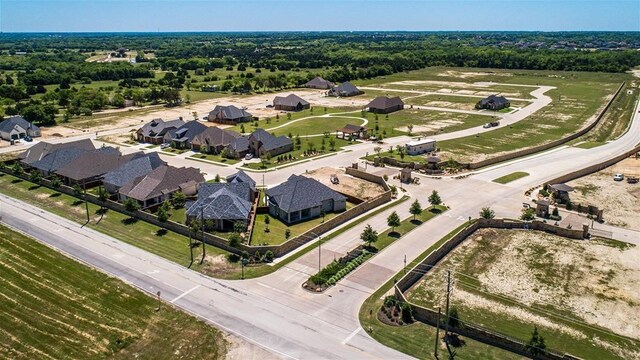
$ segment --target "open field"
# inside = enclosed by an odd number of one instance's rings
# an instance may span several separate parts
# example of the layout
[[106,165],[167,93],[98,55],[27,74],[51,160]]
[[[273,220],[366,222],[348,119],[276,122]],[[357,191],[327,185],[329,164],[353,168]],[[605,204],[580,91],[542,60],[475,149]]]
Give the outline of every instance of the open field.
[[572,240],[540,232],[530,231],[484,229],[476,232],[444,259],[407,294],[413,303],[433,308],[444,305],[445,289],[444,277],[446,270],[453,270],[455,285],[450,303],[458,309],[461,321],[476,324],[527,341],[535,324],[551,349],[566,352],[586,359],[640,359],[640,293],[635,285],[640,279],[640,267],[634,259],[640,255],[640,248],[613,240],[595,239],[587,242]]
[[625,132],[630,123],[638,96],[640,91],[637,86],[637,80],[627,82],[621,91],[620,95],[614,100],[609,109],[599,124],[589,133],[584,136],[581,140],[591,142],[596,142],[603,143],[607,141],[614,140]]
[[632,176],[640,177],[640,159],[628,158],[610,167],[593,174],[572,181],[567,184],[575,188],[569,195],[572,202],[576,203],[594,205],[604,210],[603,216],[606,223],[640,231],[640,184],[628,184],[626,180],[618,182],[613,180],[613,174],[622,173],[625,177]]
[[61,358],[89,359],[112,358],[118,359],[145,358],[164,358],[175,356],[179,358],[224,359],[229,345],[223,334],[206,324],[165,304],[156,312],[158,301],[120,281],[102,274],[68,258],[30,238],[0,225],[0,357],[8,359]]
[[[331,153],[341,150],[343,147],[357,143],[335,138],[331,135],[328,139],[323,136],[318,137],[300,138],[300,144],[296,144],[296,138],[292,139],[294,144],[294,150],[282,155],[287,156],[291,155],[293,159],[291,162],[277,163],[277,156],[266,161],[264,168],[261,162],[257,162],[243,163],[243,167],[255,170],[267,169],[279,166],[279,168],[295,161],[299,161],[319,156],[331,156]],[[318,152],[318,154],[310,156],[306,156],[303,154],[311,148]],[[332,138],[335,142],[334,147],[332,150],[330,143]]]
[[[404,101],[408,104],[452,109],[465,110],[475,110],[476,103],[482,99],[482,97],[462,96],[451,95],[442,93],[444,94],[432,95],[416,96]],[[521,108],[530,104],[530,102],[521,100],[510,100],[511,108]],[[489,113],[492,111],[484,111]]]

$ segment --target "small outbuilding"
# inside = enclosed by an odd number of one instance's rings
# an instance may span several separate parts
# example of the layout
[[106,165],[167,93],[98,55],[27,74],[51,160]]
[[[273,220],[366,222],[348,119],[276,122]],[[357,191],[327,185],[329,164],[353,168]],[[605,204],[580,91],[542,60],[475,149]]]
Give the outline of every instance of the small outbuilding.
[[400,172],[400,181],[403,183],[409,184],[412,183],[412,169],[408,167],[404,167],[406,168],[402,168]]
[[574,189],[570,186],[563,183],[559,183],[557,184],[553,184],[548,187],[550,191],[554,194],[555,199],[561,200],[565,200],[569,199],[569,195],[568,193],[573,191]]
[[404,108],[404,103],[399,96],[394,97],[378,96],[368,104],[367,103],[366,107],[369,112],[380,114],[386,114],[401,110]]
[[537,200],[536,205],[536,216],[540,217],[545,218],[550,214],[549,209],[550,205],[550,201],[546,200]]
[[436,140],[430,139],[424,139],[412,141],[406,144],[406,148],[407,154],[412,155],[417,155],[434,151],[436,150]]
[[344,139],[346,138],[357,139],[366,139],[368,136],[368,128],[358,125],[347,124],[343,128],[336,130],[336,137]]

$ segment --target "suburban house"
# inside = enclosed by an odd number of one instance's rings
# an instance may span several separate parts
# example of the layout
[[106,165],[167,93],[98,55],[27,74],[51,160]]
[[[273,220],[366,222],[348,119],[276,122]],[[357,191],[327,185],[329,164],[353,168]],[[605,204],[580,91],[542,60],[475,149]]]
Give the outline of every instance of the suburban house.
[[491,95],[479,101],[476,105],[476,109],[480,109],[499,110],[510,107],[510,102],[503,96]]
[[33,170],[40,172],[41,176],[47,177],[51,175],[68,164],[89,151],[80,148],[71,147],[67,148],[62,148],[48,154],[41,159],[30,164],[29,167]]
[[347,81],[340,84],[340,85],[332,87],[327,94],[328,96],[339,97],[345,97],[356,96],[364,93],[363,91],[359,90],[356,86],[351,83]]
[[119,191],[119,201],[125,201],[128,197],[138,201],[142,208],[146,208],[170,199],[174,193],[180,191],[188,196],[192,196],[196,194],[198,189],[198,184],[203,183],[205,179],[198,169],[190,167],[177,168],[172,166],[162,165],[145,175],[138,177],[121,187]]
[[28,136],[33,138],[34,137],[40,137],[41,133],[40,128],[25,119],[21,116],[12,116],[5,120],[0,123],[0,138],[9,141],[22,139]]
[[273,157],[293,150],[293,144],[292,140],[285,136],[274,136],[263,129],[256,129],[249,137],[249,151],[258,157],[266,156],[267,155]]
[[102,182],[107,191],[112,194],[117,193],[120,188],[139,177],[146,175],[157,168],[167,164],[159,158],[158,153],[153,152],[134,159],[128,162],[116,169],[104,175]]
[[278,110],[291,111],[300,111],[304,109],[309,109],[311,104],[298,96],[294,94],[291,94],[285,97],[276,96],[273,101],[273,105],[274,109]]
[[137,140],[141,142],[156,144],[166,143],[165,136],[169,133],[184,125],[186,123],[180,118],[175,120],[167,121],[157,118],[159,119],[154,119],[147,123],[136,132]]
[[432,139],[424,139],[420,140],[412,141],[406,144],[406,150],[407,154],[412,155],[417,155],[425,153],[432,152],[436,150],[436,141]]
[[227,146],[228,156],[232,158],[237,158],[235,159],[243,158],[250,152],[249,145],[249,138],[246,136],[240,136],[233,141]]
[[404,102],[398,96],[394,97],[379,96],[366,105],[369,112],[380,114],[386,114],[400,110],[404,109]]
[[293,223],[321,216],[324,213],[337,212],[346,210],[346,197],[324,185],[316,180],[302,176],[296,175],[291,175],[286,182],[265,191],[270,214],[286,223]]
[[54,171],[67,185],[82,185],[86,187],[98,185],[103,175],[120,167],[133,159],[145,155],[141,152],[124,155],[121,154],[119,150],[113,147],[103,147],[93,151],[85,152],[75,159],[69,162],[64,166]]
[[233,105],[226,106],[216,105],[214,109],[210,112],[207,117],[207,121],[225,124],[229,124],[234,125],[241,122],[249,122],[253,120],[253,116],[248,112]]
[[19,155],[19,158],[22,164],[28,167],[35,162],[42,160],[46,156],[55,152],[61,149],[70,148],[74,148],[88,151],[92,151],[96,149],[94,145],[90,139],[83,139],[74,141],[62,143],[56,143],[54,144],[46,142],[40,142],[34,145]]
[[319,76],[318,76],[306,83],[304,86],[308,88],[321,89],[331,89],[335,84],[327,80],[326,80]]
[[211,224],[208,228],[209,230],[230,231],[234,229],[234,223],[241,222],[246,227],[249,223],[255,197],[255,182],[242,171],[227,178],[227,183],[206,183],[201,185],[198,190],[198,200],[188,207],[186,214],[188,223],[196,219],[201,220],[203,219]]
[[336,137],[340,137],[343,139],[347,138],[356,139],[366,139],[368,136],[368,128],[358,125],[347,124],[341,129],[336,130]]
[[208,127],[203,131],[194,137],[191,142],[191,149],[205,153],[219,154],[223,149],[227,147],[242,135],[234,131],[223,129],[213,126],[212,127]]
[[193,120],[188,122],[176,129],[170,141],[171,145],[176,148],[183,149],[187,149],[191,148],[191,142],[196,136],[200,134],[207,129],[207,126],[196,120]]

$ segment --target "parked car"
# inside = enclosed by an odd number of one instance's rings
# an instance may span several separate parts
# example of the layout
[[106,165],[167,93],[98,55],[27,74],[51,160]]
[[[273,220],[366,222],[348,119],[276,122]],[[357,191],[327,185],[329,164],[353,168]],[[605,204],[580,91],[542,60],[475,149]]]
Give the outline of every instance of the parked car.
[[624,179],[624,175],[620,173],[616,173],[618,174],[615,174],[613,178],[615,182],[616,181],[622,181]]
[[165,149],[170,147],[170,144],[168,143],[164,143],[160,145],[161,150],[162,149]]
[[249,153],[245,155],[245,160],[251,160],[253,158],[253,154]]
[[492,127],[496,127],[500,125],[500,122],[498,121],[493,121],[495,122],[491,122],[490,124]]
[[34,140],[29,136],[25,136],[24,139],[26,142],[31,142]]
[[490,128],[492,127],[491,123],[487,123],[483,125],[483,128]]
[[638,177],[630,176],[627,179],[627,183],[631,184],[635,184],[639,182],[640,180]]

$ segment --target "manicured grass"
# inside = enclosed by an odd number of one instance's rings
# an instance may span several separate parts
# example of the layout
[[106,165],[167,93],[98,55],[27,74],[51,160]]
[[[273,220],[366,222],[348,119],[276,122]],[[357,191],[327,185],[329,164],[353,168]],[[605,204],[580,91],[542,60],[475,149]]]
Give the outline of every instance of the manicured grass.
[[[277,114],[277,116],[265,117],[260,118],[257,122],[257,126],[255,126],[256,122],[248,122],[239,124],[227,129],[242,133],[243,127],[245,133],[249,133],[253,131],[257,128],[262,128],[272,132],[270,129],[279,126],[285,125],[294,120],[310,117],[317,117],[328,114],[347,112],[353,112],[355,108],[345,107],[334,108],[326,107],[315,107],[297,112],[288,112],[282,111]],[[290,128],[283,134],[287,134],[290,129],[295,137],[295,124],[301,123],[299,121],[291,126],[286,126],[283,128]],[[323,130],[318,133],[322,133],[326,130]]]
[[[289,229],[291,238],[295,237],[331,219],[337,215],[336,213],[329,213],[325,215],[324,219],[321,217],[290,225],[289,226],[280,220],[268,214],[258,214],[256,217],[252,234],[251,243],[253,245],[278,245],[287,241],[285,235],[286,229]],[[268,217],[270,222],[268,226],[269,232],[266,231],[267,227],[264,219]],[[347,210],[356,205],[352,203],[347,202]]]
[[364,157],[367,161],[374,161],[378,156],[383,157],[388,157],[404,162],[411,162],[422,163],[426,161],[425,155],[408,155],[405,153],[402,157],[397,150],[394,149],[393,152],[387,151],[381,152],[379,155],[374,153]]
[[91,269],[29,238],[0,225],[0,297],[0,331],[3,335],[0,344],[0,357],[8,359],[63,358],[87,359],[110,358],[120,359],[137,358],[160,358],[179,353],[181,357],[197,359],[221,359],[225,357],[227,346],[222,334],[214,328],[166,304],[161,305],[160,311],[155,311],[158,304],[155,299],[118,280]]
[[241,161],[238,159],[231,159],[223,157],[219,154],[215,155],[211,154],[197,153],[198,154],[191,155],[190,158],[207,160],[221,163],[229,165],[232,165],[237,163]]
[[172,147],[165,149],[161,150],[161,152],[166,153],[173,154],[175,155],[182,154],[191,150],[192,149],[185,149],[173,148]]
[[432,206],[426,209],[423,209],[422,213],[414,218],[413,216],[407,218],[401,221],[400,225],[393,230],[389,229],[380,234],[378,240],[375,244],[375,247],[379,250],[383,249],[402,236],[403,236],[425,222],[446,211],[447,207],[438,205],[440,206]]
[[494,179],[493,182],[494,182],[502,184],[506,184],[508,183],[519,179],[531,175],[529,174],[530,173],[518,171],[520,172],[516,172]]
[[[346,124],[358,125],[362,125],[364,121],[362,119],[356,118],[342,117],[338,115],[332,115],[334,116],[316,117],[311,117],[291,123],[286,126],[272,130],[268,128],[264,130],[275,133],[278,136],[283,135],[287,136],[290,134],[294,137],[297,135],[302,136],[322,134],[328,131],[333,137],[337,129],[342,129]],[[360,112],[348,115],[360,117]]]
[[[362,328],[376,340],[385,345],[414,357],[424,359],[434,359],[433,353],[436,333],[435,328],[418,322],[402,327],[386,325],[377,319],[377,313],[382,305],[384,296],[392,290],[395,281],[402,277],[404,272],[400,272],[377,290],[366,300],[360,310],[359,317]],[[521,357],[500,349],[469,339],[465,339],[465,346],[456,349],[456,359],[469,359],[478,360],[493,359],[497,360],[508,359],[520,359]],[[413,261],[407,265],[407,269],[411,269],[442,244],[469,224],[465,223],[454,230],[430,247]],[[439,351],[441,358],[447,355],[444,343],[440,342]],[[440,336],[444,335],[441,330]]]
[[[293,139],[294,145],[294,150],[282,155],[283,156],[291,155],[295,159],[289,162],[277,163],[277,156],[272,158],[266,162],[266,167],[260,162],[245,163],[243,167],[256,170],[269,169],[269,168],[285,166],[290,163],[307,159],[312,159],[318,156],[325,156],[334,151],[340,151],[345,146],[356,144],[356,142],[350,142],[339,138],[326,138],[323,136],[319,137],[300,138],[300,144],[296,145],[296,138]],[[304,157],[304,152],[309,149],[310,145],[320,153],[311,157]],[[330,139],[335,141],[334,149],[332,152],[330,145]],[[325,150],[321,151],[323,139],[325,144]]]
[[586,141],[575,145],[574,146],[574,147],[586,149],[589,149],[597,147],[605,144],[605,142],[591,141]]

